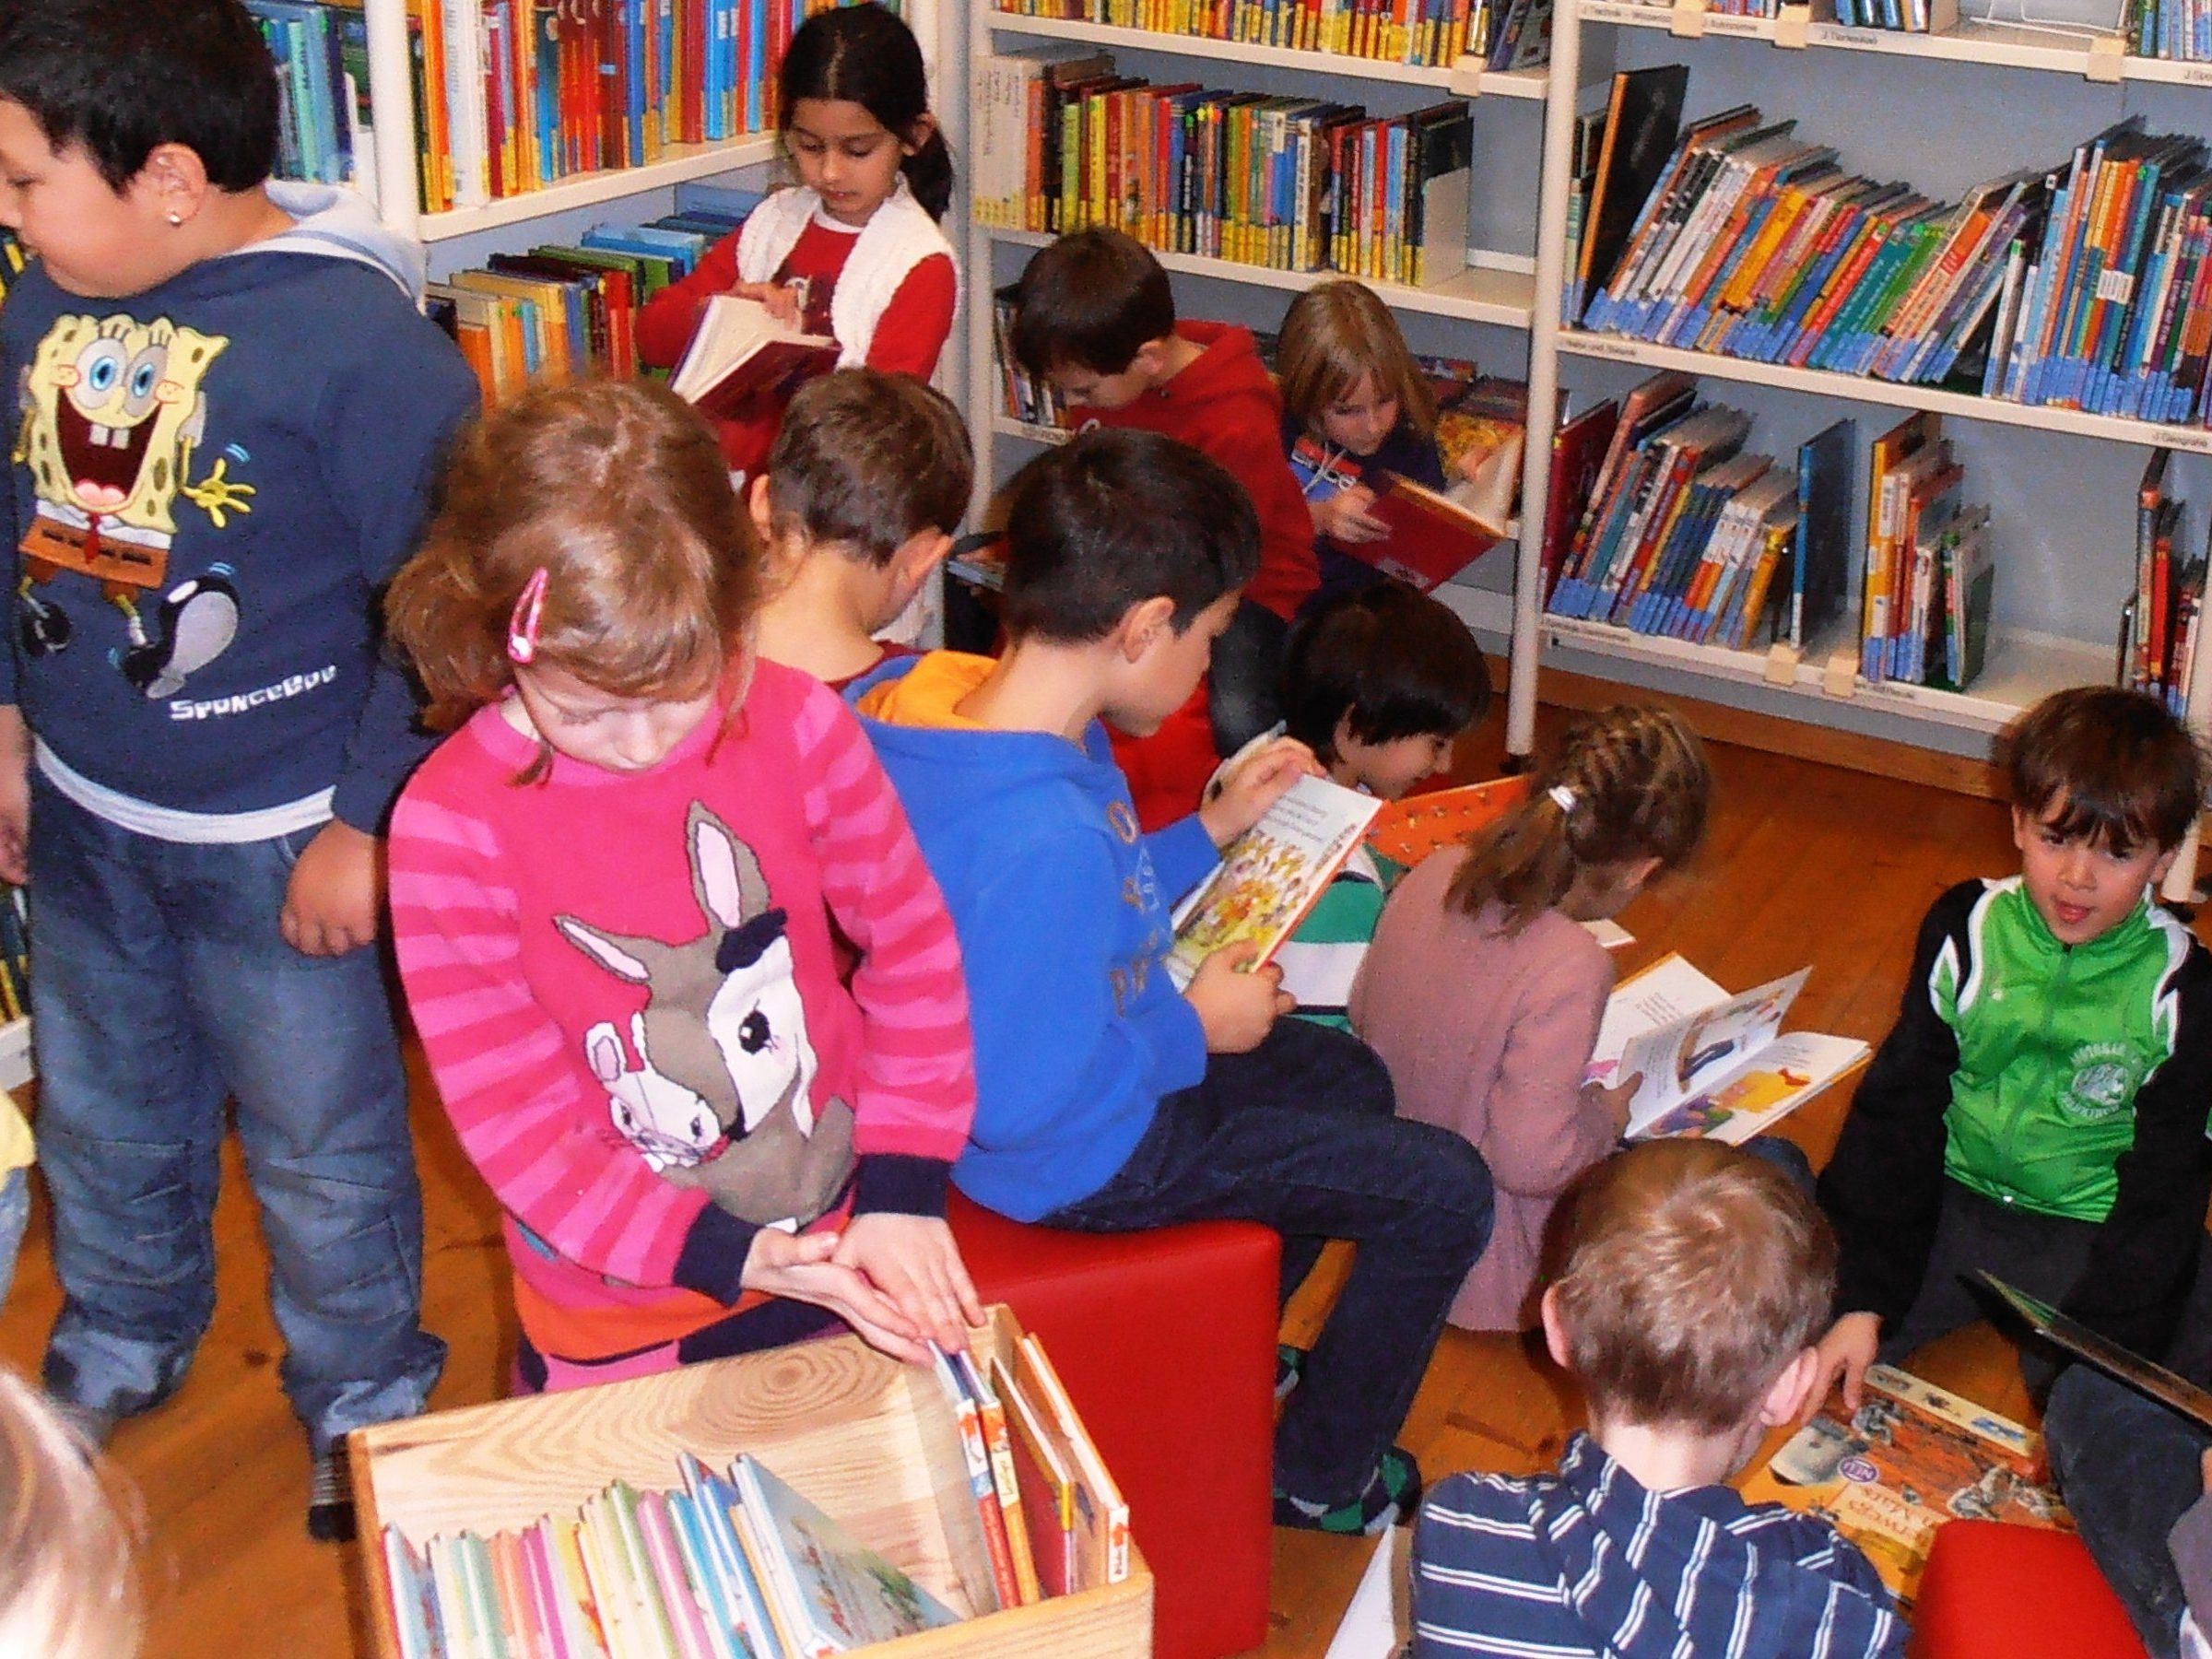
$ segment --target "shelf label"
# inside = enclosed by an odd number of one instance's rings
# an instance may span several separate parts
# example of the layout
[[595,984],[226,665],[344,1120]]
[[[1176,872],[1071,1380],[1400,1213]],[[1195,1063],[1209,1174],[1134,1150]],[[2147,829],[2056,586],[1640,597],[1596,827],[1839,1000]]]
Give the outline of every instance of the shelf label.
[[1781,6],[1774,27],[1773,40],[1776,46],[1795,50],[1805,49],[1808,43],[1811,11],[1810,4],[1785,4]]
[[[1583,355],[1632,362],[1641,360],[1637,343],[1599,335],[1576,335],[1570,344],[1570,348]],[[2212,431],[2206,435],[2212,438]]]
[[1865,49],[1879,48],[1883,43],[1882,36],[1875,31],[1830,26],[1823,30],[1822,43],[1827,45]]
[[2118,35],[2099,37],[2090,43],[2085,62],[2083,76],[2091,82],[2116,84],[2121,81],[2125,47],[2124,40]]
[[1693,39],[1701,37],[1705,33],[1707,16],[1704,0],[1674,0],[1669,30],[1677,37]]
[[1484,59],[1471,54],[1464,54],[1453,62],[1449,72],[1448,90],[1455,96],[1469,99],[1477,98],[1482,91],[1482,78],[1485,69]]
[[1639,20],[1637,14],[1649,8],[1630,5],[1613,4],[1606,0],[1590,0],[1581,7],[1583,20],[1600,23],[1634,26]]
[[2165,425],[2150,425],[2146,428],[2146,441],[2196,453],[2212,453],[2212,429]]
[[2200,64],[2179,65],[2178,84],[2195,86],[2212,86],[2212,64]]
[[1766,19],[1726,14],[1712,13],[1705,15],[1704,30],[1717,36],[1739,38],[1759,38],[1767,32],[1768,25]]

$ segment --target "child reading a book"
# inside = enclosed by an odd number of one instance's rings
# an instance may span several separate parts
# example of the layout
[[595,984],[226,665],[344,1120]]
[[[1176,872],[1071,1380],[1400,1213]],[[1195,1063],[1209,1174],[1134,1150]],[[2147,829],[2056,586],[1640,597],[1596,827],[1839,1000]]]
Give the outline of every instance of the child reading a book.
[[421,1209],[405,1073],[376,938],[382,921],[380,839],[393,797],[424,751],[406,680],[380,655],[373,592],[412,548],[446,444],[477,404],[476,382],[455,347],[418,313],[423,251],[387,229],[356,191],[271,180],[279,147],[279,80],[256,19],[239,0],[19,0],[0,11],[0,218],[35,255],[0,310],[0,371],[21,403],[16,459],[0,500],[6,651],[0,651],[0,877],[36,892],[40,965],[31,985],[41,1147],[65,1300],[45,1355],[44,1383],[96,1435],[169,1399],[182,1383],[218,1304],[214,1213],[232,1108],[271,1264],[267,1281],[286,1350],[276,1368],[314,1455],[306,1521],[321,1540],[352,1535],[343,1441],[352,1430],[425,1410],[446,1350],[421,1324]]
[[763,658],[808,672],[836,690],[876,665],[890,648],[875,637],[899,617],[947,551],[970,501],[974,459],[965,423],[947,399],[912,377],[856,367],[839,371],[802,387],[794,398],[762,475],[750,483],[747,499],[752,524],[767,554],[769,594],[760,610],[756,644]]
[[[1455,743],[1480,724],[1491,702],[1488,670],[1479,647],[1456,616],[1441,604],[1399,582],[1382,582],[1364,589],[1343,590],[1307,612],[1290,632],[1282,677],[1283,733],[1309,747],[1335,782],[1391,802],[1449,765]],[[1390,887],[1404,868],[1364,845],[1352,855],[1277,957],[1301,1018],[1349,1029],[1345,1006],[1356,960],[1372,936]]]
[[1491,1242],[1453,1299],[1451,1323],[1474,1330],[1525,1328],[1545,1227],[1560,1192],[1620,1142],[1637,1078],[1606,1088],[1583,1083],[1615,976],[1610,958],[1582,923],[1616,915],[1658,874],[1680,865],[1700,843],[1712,783],[1701,744],[1672,712],[1624,704],[1573,724],[1546,761],[1526,801],[1466,847],[1435,853],[1396,884],[1350,996],[1350,1022],[1390,1068],[1402,1116],[1454,1130],[1480,1150],[1499,1187]]
[[1150,432],[1096,430],[1037,459],[1015,480],[1008,514],[1004,613],[1009,645],[998,660],[944,653],[886,665],[853,689],[952,908],[974,997],[978,1122],[954,1177],[970,1198],[1018,1219],[1094,1232],[1129,1231],[1210,1217],[1255,1219],[1285,1235],[1285,1286],[1296,1286],[1332,1236],[1359,1240],[1358,1261],[1277,1427],[1275,1473],[1277,1524],[1347,1533],[1389,1525],[1418,1488],[1414,1460],[1392,1444],[1441,1327],[1444,1307],[1488,1235],[1490,1183],[1477,1155],[1457,1136],[1394,1117],[1386,1077],[1369,1051],[1347,1034],[1288,1019],[1272,965],[1252,971],[1249,943],[1213,952],[1181,993],[1167,972],[1171,902],[1210,874],[1218,848],[1252,824],[1312,764],[1302,746],[1281,740],[1252,758],[1197,816],[1143,836],[1099,721],[1144,734],[1187,700],[1259,558],[1256,515],[1225,471],[1194,450]]
[[1999,744],[2020,875],[1963,883],[1939,898],[1922,924],[1900,1014],[1864,1077],[1818,1191],[1842,1244],[1835,1324],[1822,1342],[1822,1394],[1839,1373],[1854,1410],[1866,1364],[1893,1361],[1981,1315],[1966,1275],[1988,1270],[2146,1359],[2164,1359],[2196,1271],[2212,1179],[2205,1121],[2212,1088],[2212,957],[2154,895],[2205,795],[2205,763],[2189,734],[2157,697],[2113,688],[2083,687],[2054,693],[2024,714]]
[[109,1466],[45,1396],[12,1370],[0,1365],[0,1653],[52,1659],[130,1659],[142,1649],[143,1612],[135,1506]]
[[1130,765],[1140,816],[1148,828],[1193,811],[1214,763],[1276,723],[1275,692],[1287,625],[1317,585],[1312,522],[1278,441],[1282,403],[1250,331],[1225,324],[1178,319],[1167,273],[1149,251],[1120,229],[1092,229],[1061,238],[1030,259],[1017,290],[1011,346],[1027,371],[1050,380],[1071,402],[1068,422],[1158,432],[1191,445],[1220,465],[1251,497],[1261,524],[1261,563],[1213,657],[1206,703],[1213,742],[1212,753],[1191,749],[1179,766]]
[[1373,516],[1376,489],[1363,479],[1371,469],[1388,471],[1440,492],[1447,486],[1435,439],[1437,406],[1434,389],[1414,361],[1394,316],[1371,288],[1352,279],[1319,284],[1295,298],[1282,321],[1277,365],[1284,412],[1281,440],[1306,500],[1313,531],[1320,586],[1309,605],[1385,580],[1375,565],[1349,549],[1373,547],[1391,537],[1391,526]]
[[[726,292],[759,300],[780,321],[839,342],[841,366],[862,365],[928,380],[951,328],[959,293],[952,249],[937,225],[950,202],[953,163],[930,105],[923,53],[906,23],[874,0],[817,13],[794,32],[780,70],[777,127],[800,183],[775,193],[683,279],[654,295],[639,314],[639,356],[649,367],[672,368],[680,360],[712,297]],[[733,471],[750,476],[765,464],[783,410],[772,404],[716,423],[724,452]]]
[[[889,785],[843,703],[807,676],[758,657],[747,641],[759,602],[759,555],[705,423],[665,390],[603,382],[536,391],[475,429],[457,458],[428,543],[392,584],[390,634],[421,676],[436,723],[457,728],[415,775],[394,816],[391,874],[396,957],[433,1075],[465,1148],[501,1205],[522,1333],[518,1371],[531,1388],[562,1388],[789,1342],[845,1322],[884,1352],[926,1363],[925,1338],[956,1347],[981,1312],[944,1218],[950,1165],[964,1147],[974,1095],[965,994],[952,924]],[[832,949],[831,920],[858,958],[848,978]]]
[[1440,1484],[1423,1506],[1414,1542],[1412,1616],[1420,1659],[1467,1653],[1649,1659],[1688,1653],[1740,1659],[1903,1658],[1907,1631],[1871,1562],[1825,1521],[1774,1504],[1748,1505],[1727,1485],[1769,1433],[1817,1400],[1813,1348],[1834,1282],[1836,1243],[1812,1200],[1769,1163],[1715,1142],[1661,1141],[1634,1147],[1592,1169],[1567,1197],[1541,1317],[1548,1352],[1582,1386],[1590,1427],[1571,1440],[1557,1474],[1525,1478],[1462,1473]]

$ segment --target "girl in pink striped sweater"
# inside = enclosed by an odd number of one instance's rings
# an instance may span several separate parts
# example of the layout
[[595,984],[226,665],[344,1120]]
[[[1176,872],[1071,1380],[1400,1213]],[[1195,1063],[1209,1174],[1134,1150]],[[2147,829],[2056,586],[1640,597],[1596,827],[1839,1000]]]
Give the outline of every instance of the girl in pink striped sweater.
[[[520,1374],[532,1388],[564,1387],[781,1344],[846,1323],[883,1351],[921,1361],[926,1338],[955,1347],[981,1311],[944,1218],[949,1166],[964,1146],[975,1102],[966,994],[954,929],[898,803],[855,720],[822,685],[752,653],[759,555],[712,435],[690,410],[657,390],[604,383],[539,391],[481,424],[461,447],[428,543],[392,584],[390,630],[429,690],[433,722],[458,727],[413,778],[394,814],[389,844],[395,949],[414,1018],[461,1142],[501,1204],[523,1333]],[[849,979],[839,972],[838,935],[858,958]]]

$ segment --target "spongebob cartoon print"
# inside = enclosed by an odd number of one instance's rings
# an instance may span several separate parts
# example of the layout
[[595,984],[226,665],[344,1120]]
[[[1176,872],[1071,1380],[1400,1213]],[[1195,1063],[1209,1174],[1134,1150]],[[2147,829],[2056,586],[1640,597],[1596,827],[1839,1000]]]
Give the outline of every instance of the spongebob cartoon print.
[[239,629],[239,598],[225,565],[170,586],[168,567],[180,496],[198,507],[216,529],[250,512],[253,486],[229,478],[229,458],[222,455],[196,484],[188,478],[207,430],[206,377],[229,341],[159,319],[147,324],[121,315],[64,314],[47,332],[24,375],[16,463],[30,467],[37,500],[24,543],[18,604],[23,648],[34,656],[66,649],[76,631],[71,617],[53,594],[40,591],[65,571],[87,575],[124,618],[129,643],[115,658],[120,672],[149,699],[168,699],[228,647]]

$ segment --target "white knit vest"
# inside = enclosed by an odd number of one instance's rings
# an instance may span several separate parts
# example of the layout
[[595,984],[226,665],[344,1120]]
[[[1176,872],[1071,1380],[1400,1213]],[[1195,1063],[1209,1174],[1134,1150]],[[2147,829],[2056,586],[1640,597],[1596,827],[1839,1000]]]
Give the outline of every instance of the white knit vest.
[[[953,256],[951,247],[935,222],[915,199],[902,175],[894,191],[862,229],[838,278],[831,299],[831,330],[842,347],[839,367],[865,364],[877,328],[902,283],[918,265],[933,255]],[[777,191],[750,214],[741,229],[737,254],[741,281],[771,282],[821,206],[818,194],[803,186]]]

